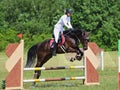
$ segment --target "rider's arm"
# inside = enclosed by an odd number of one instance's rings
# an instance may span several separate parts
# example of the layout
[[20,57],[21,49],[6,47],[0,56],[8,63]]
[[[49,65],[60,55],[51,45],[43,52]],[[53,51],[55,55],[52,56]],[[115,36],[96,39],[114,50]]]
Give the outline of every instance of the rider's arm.
[[72,28],[72,26],[70,22],[70,17],[67,17],[67,20],[65,15],[63,18],[63,22],[66,27],[68,28]]
[[68,22],[69,28],[73,29],[71,28],[73,28],[70,22]]

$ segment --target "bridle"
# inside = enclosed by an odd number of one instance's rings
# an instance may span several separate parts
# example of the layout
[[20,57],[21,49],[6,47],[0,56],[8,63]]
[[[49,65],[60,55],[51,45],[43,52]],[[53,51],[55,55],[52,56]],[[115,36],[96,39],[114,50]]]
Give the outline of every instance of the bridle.
[[[70,36],[67,34],[72,34],[70,33],[74,34],[74,35],[78,42],[78,44],[81,42],[77,35],[74,33],[71,32],[74,30],[70,30],[70,31],[63,35],[66,36]],[[82,33],[83,33],[83,32],[82,31]]]

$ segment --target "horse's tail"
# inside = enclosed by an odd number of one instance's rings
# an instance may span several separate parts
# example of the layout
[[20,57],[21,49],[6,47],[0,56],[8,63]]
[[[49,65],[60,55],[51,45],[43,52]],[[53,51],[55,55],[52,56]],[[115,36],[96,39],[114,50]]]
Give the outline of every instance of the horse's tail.
[[29,68],[30,67],[35,63],[36,53],[37,48],[37,44],[33,46],[28,50],[27,55],[27,62],[25,66],[25,68]]

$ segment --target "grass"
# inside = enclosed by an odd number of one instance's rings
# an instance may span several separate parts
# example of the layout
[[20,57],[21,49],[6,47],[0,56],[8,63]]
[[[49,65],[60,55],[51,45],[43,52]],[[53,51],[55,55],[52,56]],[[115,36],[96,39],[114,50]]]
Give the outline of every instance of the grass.
[[[82,84],[82,80],[65,81],[61,81],[47,82],[41,82],[37,83],[37,87],[36,88],[32,88],[31,85],[31,83],[24,83],[24,88],[28,90],[117,90],[118,88],[118,78],[117,80],[118,74],[118,64],[117,59],[118,61],[118,56],[117,52],[105,52],[104,57],[104,64],[105,66],[104,71],[102,71],[99,69],[98,69],[100,85],[98,85],[86,86]],[[41,78],[58,77],[63,77],[80,76],[78,75],[82,76],[83,74],[81,70],[77,69],[73,70],[63,70],[47,71],[42,71],[42,73]],[[64,55],[58,55],[57,57],[53,58],[47,62],[44,66],[63,66],[76,65],[81,64],[82,60],[81,62],[77,61],[76,61],[72,63],[66,60],[65,59]],[[1,85],[1,81],[4,80],[7,74],[7,72],[5,68],[5,63],[7,59],[7,58],[4,52],[1,52],[0,55],[0,85]],[[24,79],[32,79],[33,77],[33,71],[27,71],[29,72],[24,72]],[[0,86],[0,88],[1,90],[2,88]],[[25,58],[26,60],[26,57]]]

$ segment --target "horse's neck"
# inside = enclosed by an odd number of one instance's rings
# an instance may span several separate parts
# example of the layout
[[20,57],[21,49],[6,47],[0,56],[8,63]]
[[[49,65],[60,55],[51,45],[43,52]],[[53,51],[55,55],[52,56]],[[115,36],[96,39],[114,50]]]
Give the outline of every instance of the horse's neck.
[[83,38],[81,34],[83,33],[80,33],[80,34],[76,32],[76,33],[73,34],[73,36],[74,40],[78,43],[80,43],[82,38]]
[[68,39],[68,41],[73,42],[75,42],[77,45],[78,41],[76,37],[75,39],[75,37],[71,35],[72,36],[65,36],[65,39]]

